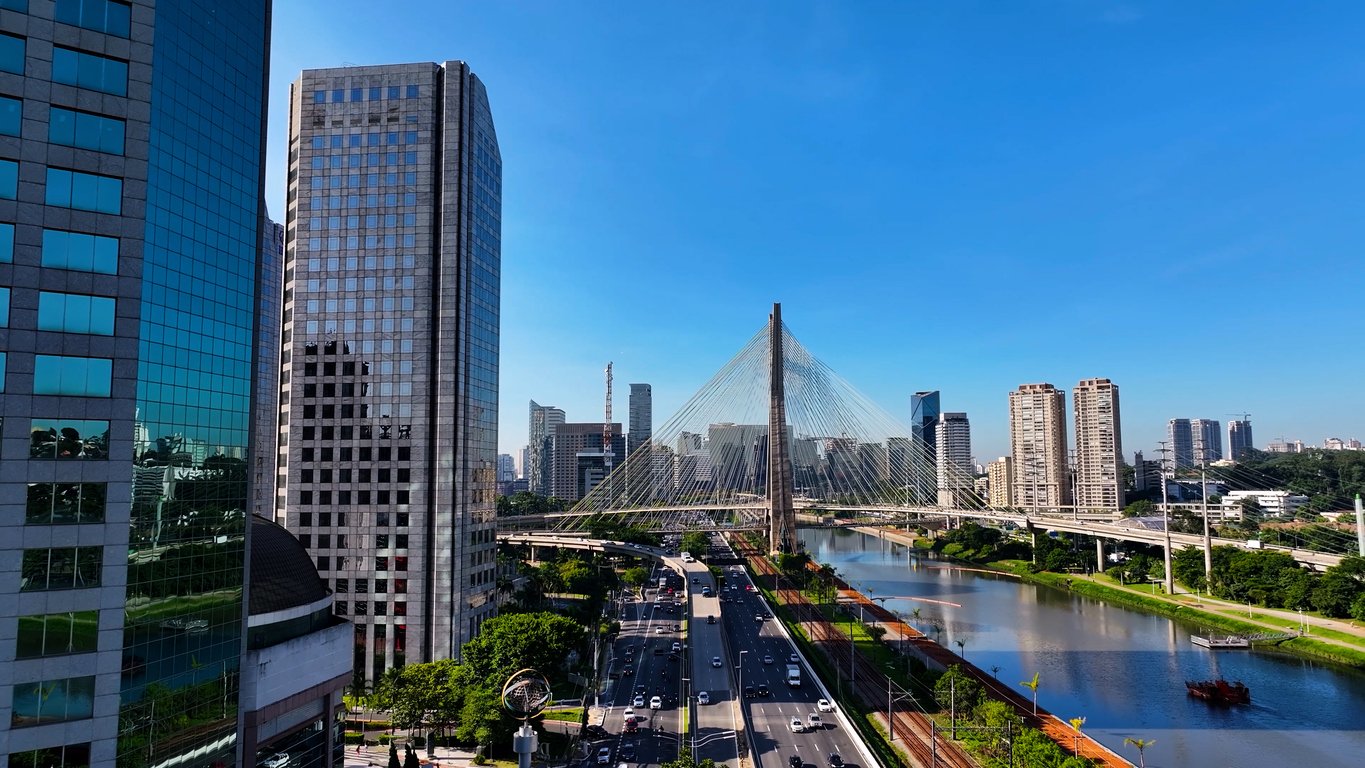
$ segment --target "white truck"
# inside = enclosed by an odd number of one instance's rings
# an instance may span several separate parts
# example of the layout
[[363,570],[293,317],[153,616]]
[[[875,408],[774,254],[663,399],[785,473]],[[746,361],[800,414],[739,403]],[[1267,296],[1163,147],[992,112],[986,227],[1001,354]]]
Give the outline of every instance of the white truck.
[[786,665],[787,672],[786,677],[786,681],[789,687],[794,688],[801,686],[801,669],[799,665],[793,664]]

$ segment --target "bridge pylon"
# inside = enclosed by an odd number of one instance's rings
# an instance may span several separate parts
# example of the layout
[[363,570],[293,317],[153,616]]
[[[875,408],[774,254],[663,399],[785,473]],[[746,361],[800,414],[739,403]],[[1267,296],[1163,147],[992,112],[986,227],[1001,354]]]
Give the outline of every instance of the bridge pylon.
[[795,509],[793,499],[793,475],[788,436],[785,402],[783,341],[783,328],[780,303],[774,303],[769,323],[770,339],[769,381],[770,387],[767,470],[767,495],[769,504],[770,550],[777,553],[795,553],[797,549]]

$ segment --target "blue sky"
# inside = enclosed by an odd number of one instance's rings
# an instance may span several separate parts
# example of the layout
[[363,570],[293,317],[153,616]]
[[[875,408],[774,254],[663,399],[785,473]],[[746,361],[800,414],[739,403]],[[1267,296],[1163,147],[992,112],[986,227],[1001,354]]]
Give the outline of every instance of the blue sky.
[[283,209],[288,86],[302,68],[463,58],[488,86],[504,163],[500,446],[509,453],[525,443],[527,399],[564,407],[572,421],[601,419],[603,367],[614,360],[622,416],[628,381],[652,382],[658,424],[761,327],[774,300],[803,344],[892,413],[908,421],[910,392],[938,388],[944,409],[968,411],[981,461],[1008,452],[1007,390],[1041,380],[1069,389],[1082,377],[1108,376],[1121,387],[1125,452],[1154,449],[1168,418],[1252,413],[1258,447],[1279,436],[1320,444],[1326,436],[1365,438],[1362,410],[1362,180],[1365,176],[1365,6],[1351,3],[1024,1],[1011,2],[833,3],[612,3],[290,2],[275,4],[268,201],[277,216]]

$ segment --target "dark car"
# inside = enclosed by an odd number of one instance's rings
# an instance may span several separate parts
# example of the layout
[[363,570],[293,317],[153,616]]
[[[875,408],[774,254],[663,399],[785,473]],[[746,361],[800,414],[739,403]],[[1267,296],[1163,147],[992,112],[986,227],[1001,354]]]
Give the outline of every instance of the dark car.
[[646,687],[642,685],[637,685],[634,689],[634,695],[642,695],[646,693]]
[[844,763],[840,755],[836,752],[829,753],[828,761],[831,768],[843,768]]
[[715,617],[708,614],[707,619],[707,624],[715,624]]
[[755,691],[753,686],[744,686],[744,698],[751,698],[755,697]]
[[625,760],[635,760],[635,747],[633,743],[626,742],[619,750],[619,758]]
[[596,725],[587,726],[585,730],[589,738],[596,739],[610,738],[611,734],[603,727]]
[[625,676],[634,676],[634,670],[632,666],[626,665],[623,669],[622,674]]
[[802,758],[798,755],[792,755],[789,759],[789,764],[791,768],[802,768],[803,764]]
[[759,684],[757,687],[757,692],[760,697],[767,697],[769,694],[769,687],[765,684]]

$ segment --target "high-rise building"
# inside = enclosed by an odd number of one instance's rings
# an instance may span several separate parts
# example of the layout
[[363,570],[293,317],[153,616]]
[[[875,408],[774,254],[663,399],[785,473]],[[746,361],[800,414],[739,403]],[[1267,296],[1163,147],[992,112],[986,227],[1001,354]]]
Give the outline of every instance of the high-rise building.
[[529,446],[525,446],[517,452],[516,479],[523,480],[527,479],[527,471],[529,460]]
[[259,329],[255,367],[254,450],[252,475],[253,513],[274,520],[276,503],[277,425],[279,387],[282,280],[284,267],[284,249],[285,227],[267,218],[263,225],[259,276],[257,321]]
[[1011,456],[1004,456],[987,464],[990,494],[989,503],[991,507],[1005,508],[1013,505],[1012,495],[1013,487],[1013,462]]
[[495,502],[497,465],[501,161],[486,89],[465,62],[425,63],[304,70],[290,88],[287,267],[284,334],[287,378],[282,381],[280,446],[286,446],[286,525],[305,543],[338,598],[335,611],[354,622],[358,677],[373,681],[402,663],[452,658],[495,611]]
[[[603,451],[603,424],[599,422],[584,423],[563,423],[555,426],[554,449],[551,465],[553,472],[552,495],[572,503],[578,501],[606,477],[606,457]],[[611,452],[616,456],[624,455],[625,439],[619,423],[612,423],[611,428]]]
[[1068,477],[1065,393],[1046,383],[1020,385],[1019,390],[1009,392],[1011,436],[1011,453],[1013,461],[1013,506],[1029,509],[1070,505],[1071,499]]
[[937,499],[936,479],[937,453],[937,437],[936,433],[940,411],[940,396],[938,391],[915,392],[911,398],[911,435],[917,453],[923,454],[924,471],[914,473],[913,482],[917,498],[923,503],[931,503]]
[[1223,459],[1221,423],[1216,420],[1198,419],[1190,419],[1191,445],[1191,466],[1204,466]]
[[[630,387],[629,402],[629,428],[627,444],[627,451],[633,454],[638,447],[648,442],[652,434],[652,386],[646,383],[631,383]],[[621,463],[624,457],[617,457],[617,463]]]
[[966,412],[942,412],[936,430],[937,449],[936,456],[938,505],[958,508],[972,505],[973,471],[971,449],[970,426]]
[[1228,443],[1228,458],[1235,460],[1242,460],[1254,447],[1252,425],[1249,418],[1239,420],[1232,420],[1227,423]]
[[510,454],[499,454],[497,460],[497,481],[500,483],[512,481],[516,479],[516,470],[514,457]]
[[[177,1],[16,0],[0,5],[0,326],[0,404],[4,465],[0,489],[8,513],[0,525],[8,572],[0,615],[7,643],[0,655],[1,699],[11,714],[0,720],[0,741],[11,765],[171,766],[255,764],[256,755],[245,749],[239,718],[275,706],[268,693],[247,697],[243,652],[248,646],[247,545],[257,483],[271,487],[268,470],[253,461],[262,246],[270,240],[262,203],[271,4],[262,0]],[[316,709],[275,727],[332,729],[326,690]],[[280,683],[298,679],[286,664]]]
[[1176,471],[1189,467],[1194,466],[1194,445],[1190,420],[1182,418],[1177,418],[1168,420],[1167,451],[1163,456],[1164,470],[1168,477],[1173,477]]
[[1163,480],[1163,468],[1160,461],[1145,460],[1142,452],[1138,450],[1135,454],[1133,466],[1134,470],[1134,490],[1138,493],[1143,493],[1155,489],[1160,490],[1160,484]]
[[528,454],[526,474],[528,481],[528,490],[542,496],[552,496],[553,486],[554,440],[557,426],[566,422],[566,416],[564,411],[553,406],[542,406],[532,400],[529,405]]
[[1095,378],[1080,381],[1073,391],[1073,413],[1075,437],[1074,498],[1077,508],[1118,512],[1124,504],[1123,481],[1124,477],[1121,438],[1119,388],[1108,379]]
[[1301,440],[1280,441],[1272,442],[1267,445],[1267,451],[1273,453],[1301,453],[1305,451],[1305,446]]

